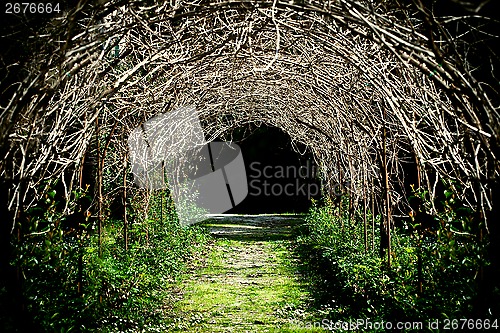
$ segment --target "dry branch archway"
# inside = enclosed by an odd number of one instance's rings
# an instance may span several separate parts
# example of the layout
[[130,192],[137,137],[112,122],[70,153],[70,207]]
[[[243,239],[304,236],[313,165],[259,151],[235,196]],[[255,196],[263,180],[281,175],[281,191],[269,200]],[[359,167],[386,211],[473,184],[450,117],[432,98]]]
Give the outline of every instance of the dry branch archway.
[[[142,2],[125,5],[121,1],[87,2],[55,19],[36,40],[42,47],[25,66],[25,80],[15,84],[8,103],[3,106],[0,135],[3,157],[0,166],[2,177],[8,181],[8,210],[14,213],[36,201],[41,180],[52,178],[71,179],[66,185],[67,198],[78,181],[80,168],[96,134],[106,139],[100,154],[111,144],[115,150],[106,157],[106,168],[120,170],[127,150],[124,138],[130,131],[154,115],[188,104],[196,105],[210,141],[222,132],[250,122],[262,122],[284,130],[291,138],[308,146],[322,170],[325,183],[330,185],[347,178],[359,185],[361,179],[375,180],[370,188],[381,200],[384,192],[391,205],[405,204],[405,194],[393,191],[394,184],[402,180],[401,164],[409,160],[417,161],[424,186],[432,191],[440,178],[452,178],[463,186],[463,196],[475,210],[492,210],[491,181],[498,179],[499,115],[497,109],[498,96],[474,75],[462,44],[448,27],[450,19],[435,16],[418,1],[404,7],[393,2],[344,1],[275,1],[224,1],[208,2],[174,1],[157,4]],[[360,196],[367,184],[353,186],[351,190]],[[478,18],[456,18],[468,24]]]

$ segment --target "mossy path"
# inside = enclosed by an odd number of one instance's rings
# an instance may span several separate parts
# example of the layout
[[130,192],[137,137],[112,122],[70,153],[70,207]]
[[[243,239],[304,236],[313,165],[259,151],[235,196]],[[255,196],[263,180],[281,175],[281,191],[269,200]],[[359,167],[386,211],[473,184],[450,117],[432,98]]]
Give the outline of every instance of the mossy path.
[[307,328],[308,324],[316,321],[313,314],[308,309],[310,299],[305,282],[300,277],[296,260],[289,249],[289,243],[293,233],[293,228],[303,222],[300,218],[292,216],[275,216],[269,215],[247,216],[232,216],[222,215],[216,216],[205,225],[217,239],[206,259],[193,268],[184,279],[177,291],[178,299],[172,310],[172,331],[197,332],[322,332],[322,330]]

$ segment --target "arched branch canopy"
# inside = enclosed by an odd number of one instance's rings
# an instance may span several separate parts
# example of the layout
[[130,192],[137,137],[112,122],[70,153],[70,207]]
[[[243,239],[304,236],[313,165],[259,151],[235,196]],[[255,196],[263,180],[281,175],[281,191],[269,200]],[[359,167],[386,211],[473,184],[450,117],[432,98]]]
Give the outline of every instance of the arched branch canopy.
[[9,102],[2,105],[0,137],[4,154],[0,164],[2,178],[12,180],[9,194],[11,210],[30,205],[42,180],[57,177],[74,179],[67,189],[76,184],[79,169],[94,140],[97,128],[114,149],[106,158],[106,168],[120,170],[127,150],[126,137],[132,130],[151,117],[184,105],[196,105],[208,140],[252,123],[278,127],[288,134],[292,141],[306,145],[321,168],[324,184],[337,183],[340,177],[352,181],[350,191],[359,196],[364,186],[382,198],[383,186],[382,155],[386,155],[393,205],[404,204],[404,194],[395,190],[404,177],[402,165],[407,162],[418,163],[423,185],[432,190],[440,178],[452,179],[462,186],[464,196],[474,208],[491,210],[490,181],[499,178],[499,129],[498,96],[485,77],[474,77],[476,65],[488,73],[490,63],[477,63],[468,36],[473,30],[477,38],[492,38],[483,26],[497,24],[493,20],[475,15],[464,17],[440,17],[418,1],[404,5],[399,1],[294,1],[136,1],[113,0],[104,2],[80,2],[79,6],[55,18],[34,35],[37,49],[23,66],[24,79],[9,88]]

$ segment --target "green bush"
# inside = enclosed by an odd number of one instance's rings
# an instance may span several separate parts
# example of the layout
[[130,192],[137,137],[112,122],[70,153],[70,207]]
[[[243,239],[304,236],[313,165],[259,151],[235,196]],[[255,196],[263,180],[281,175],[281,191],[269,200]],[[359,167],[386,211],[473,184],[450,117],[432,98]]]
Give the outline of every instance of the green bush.
[[[129,243],[126,251],[123,236],[123,221],[106,219],[103,224],[100,248],[95,219],[87,218],[78,230],[68,229],[67,216],[63,214],[52,184],[48,186],[44,198],[26,213],[21,224],[23,237],[16,241],[17,259],[14,263],[23,275],[23,290],[26,297],[26,308],[45,332],[65,332],[96,331],[101,332],[136,331],[148,326],[161,324],[162,312],[168,304],[168,290],[183,271],[192,257],[209,240],[206,232],[197,227],[180,227],[172,203],[165,191],[151,194],[147,220],[142,220],[134,206],[130,207]],[[85,191],[73,193],[74,199],[68,208],[79,210],[77,202],[87,197]],[[80,292],[77,286],[80,279]]]
[[[431,217],[430,226],[422,226],[409,217],[402,227],[395,227],[392,231],[391,267],[387,265],[385,257],[381,258],[377,248],[365,251],[363,229],[363,219],[350,220],[336,215],[335,207],[328,201],[321,204],[314,201],[307,218],[307,233],[298,239],[299,246],[308,267],[312,268],[312,274],[320,293],[318,297],[321,309],[327,318],[337,320],[368,318],[375,320],[422,320],[442,318],[460,318],[470,316],[478,290],[478,281],[477,277],[480,267],[488,264],[484,258],[487,241],[476,236],[479,224],[473,212],[465,207],[450,190],[445,190],[439,206],[439,212]],[[428,193],[420,190],[414,192],[414,196],[420,198],[424,210],[428,204]],[[418,261],[420,255],[422,266],[422,292],[419,291]],[[378,226],[380,222],[380,215],[375,218],[377,234],[369,236],[375,238],[375,245],[379,244]],[[371,211],[368,216],[371,222]]]

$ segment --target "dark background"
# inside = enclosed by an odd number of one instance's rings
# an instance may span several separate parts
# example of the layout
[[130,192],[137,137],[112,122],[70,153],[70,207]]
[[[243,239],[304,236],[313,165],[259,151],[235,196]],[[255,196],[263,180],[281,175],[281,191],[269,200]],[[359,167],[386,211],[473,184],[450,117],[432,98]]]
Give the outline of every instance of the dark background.
[[[297,144],[301,152],[307,151],[303,156],[293,150],[290,137],[278,128],[265,126],[256,127],[252,125],[248,128],[242,128],[235,130],[232,134],[232,140],[240,146],[245,164],[247,178],[249,185],[247,197],[237,206],[225,213],[244,214],[275,213],[306,213],[310,205],[310,199],[302,194],[289,196],[284,193],[280,195],[265,195],[263,184],[265,180],[270,184],[267,191],[271,193],[270,186],[277,183],[275,193],[280,188],[290,183],[295,184],[287,189],[295,193],[296,185],[296,179],[291,171],[288,179],[280,176],[267,178],[262,173],[264,167],[271,166],[271,172],[267,171],[266,173],[275,175],[278,166],[283,168],[286,175],[286,167],[292,166],[298,171],[301,165],[305,167],[309,163],[308,169],[310,173],[314,163],[312,156],[303,145]],[[318,179],[311,178],[309,173],[307,178],[299,180],[299,184],[304,184],[307,191],[307,184],[321,185]],[[255,180],[261,193],[257,195],[257,191],[250,186],[251,180]],[[258,161],[260,165],[254,164],[254,171],[249,165]],[[261,176],[257,177],[256,169],[261,170]],[[320,194],[312,197],[318,200]]]

